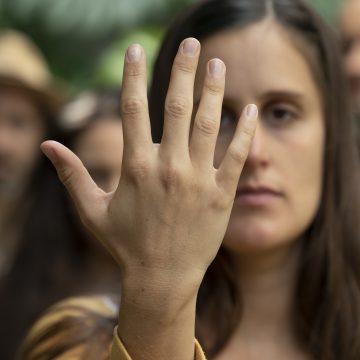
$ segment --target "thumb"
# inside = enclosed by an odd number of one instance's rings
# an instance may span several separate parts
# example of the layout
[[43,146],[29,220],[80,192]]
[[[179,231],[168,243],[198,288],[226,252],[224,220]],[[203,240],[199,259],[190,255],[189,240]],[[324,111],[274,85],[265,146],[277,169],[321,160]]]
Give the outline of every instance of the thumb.
[[89,218],[88,210],[94,208],[94,204],[105,194],[94,182],[81,161],[73,152],[63,145],[55,141],[46,141],[41,144],[41,149],[43,152],[50,160],[56,169],[59,179],[63,183],[74,202],[79,212],[82,219]]

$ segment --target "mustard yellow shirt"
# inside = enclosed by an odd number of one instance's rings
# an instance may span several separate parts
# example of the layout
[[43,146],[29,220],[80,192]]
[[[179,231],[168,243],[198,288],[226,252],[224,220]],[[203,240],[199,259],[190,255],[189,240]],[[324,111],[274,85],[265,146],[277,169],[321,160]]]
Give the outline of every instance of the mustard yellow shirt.
[[[132,360],[132,359],[125,348],[120,339],[117,333],[116,329],[115,328],[110,360]],[[196,339],[195,342],[195,353],[194,360],[206,360],[205,356],[200,345]],[[171,359],[171,354],[169,354],[169,359]]]
[[[111,296],[87,296],[67,299],[57,304],[48,310],[34,325],[24,341],[20,354],[20,360],[84,360],[88,358],[86,354],[88,350],[86,344],[79,343],[78,345],[71,347],[66,347],[66,339],[51,329],[64,322],[70,317],[79,321],[88,322],[87,314],[90,312],[105,318],[112,319],[116,322],[118,311],[118,306]],[[108,346],[104,350],[104,356],[100,359],[121,360],[132,360],[125,347],[121,341],[115,328],[111,340],[111,333],[110,331]],[[194,360],[206,360],[205,356],[199,343],[195,340],[195,351]],[[48,355],[53,348],[65,348],[62,353],[55,357]],[[43,337],[47,332],[51,335]],[[171,359],[171,353],[168,358]]]

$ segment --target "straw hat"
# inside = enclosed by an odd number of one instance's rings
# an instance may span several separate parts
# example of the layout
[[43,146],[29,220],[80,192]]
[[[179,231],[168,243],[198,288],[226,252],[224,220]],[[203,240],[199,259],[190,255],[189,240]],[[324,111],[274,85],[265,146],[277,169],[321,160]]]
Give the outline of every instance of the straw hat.
[[49,110],[53,112],[57,110],[61,102],[59,94],[56,93],[52,77],[44,57],[40,51],[31,40],[22,33],[12,30],[5,30],[0,32],[0,86],[3,87],[5,86],[25,90],[36,95]]

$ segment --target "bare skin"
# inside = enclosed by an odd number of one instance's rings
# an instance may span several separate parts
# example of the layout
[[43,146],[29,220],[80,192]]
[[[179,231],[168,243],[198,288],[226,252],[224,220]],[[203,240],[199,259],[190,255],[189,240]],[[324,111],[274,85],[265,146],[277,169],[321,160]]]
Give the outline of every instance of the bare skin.
[[118,332],[132,357],[137,360],[154,359],[167,359],[170,352],[173,360],[192,360],[194,355],[194,338],[195,308],[197,292],[206,270],[218,251],[226,230],[238,182],[256,126],[257,108],[252,105],[247,106],[241,117],[232,142],[218,169],[214,168],[213,161],[224,89],[225,67],[222,61],[213,58],[208,64],[201,104],[195,118],[195,125],[190,140],[188,135],[191,121],[194,79],[201,46],[196,39],[189,39],[182,43],[175,60],[166,103],[166,112],[163,142],[159,145],[152,143],[147,105],[145,56],[141,47],[137,45],[130,46],[125,60],[122,99],[122,113],[124,137],[124,155],[120,181],[116,192],[106,193],[96,186],[79,159],[69,150],[55,142],[43,142],[42,149],[54,164],[60,177],[74,200],[83,221],[112,254],[118,262],[122,270],[122,300],[119,318]]
[[115,190],[119,181],[121,166],[123,148],[122,129],[121,119],[112,117],[100,119],[82,133],[79,136],[74,145],[74,151],[81,160],[98,186],[107,192]]
[[39,147],[45,136],[45,120],[40,112],[34,100],[27,92],[2,86],[0,89],[0,277],[5,276],[11,267],[15,255],[19,245],[19,229],[21,228],[31,195],[25,193],[30,177],[41,154]]
[[[242,104],[253,101],[259,108],[259,121],[238,186],[239,189],[254,183],[277,191],[280,195],[264,197],[260,192],[256,200],[256,194],[242,196],[237,194],[223,244],[232,257],[244,309],[243,316],[229,343],[219,356],[219,360],[264,360],[312,359],[298,341],[294,327],[294,297],[299,265],[301,260],[301,243],[298,239],[313,219],[320,203],[324,139],[324,123],[321,97],[306,59],[293,44],[289,34],[270,18],[242,29],[230,29],[211,36],[202,43],[202,53],[199,65],[197,85],[203,82],[203,65],[216,54],[227,64],[227,75],[221,128],[215,153],[215,166],[221,161],[233,133]],[[200,97],[201,91],[195,87],[195,102]]]
[[[59,175],[74,199],[84,222],[111,252],[120,265],[123,275],[123,295],[119,319],[118,332],[132,358],[136,360],[164,359],[191,360],[194,356],[195,305],[198,289],[207,268],[215,256],[221,244],[230,252],[243,298],[244,312],[243,317],[228,344],[216,360],[311,360],[310,356],[298,343],[293,326],[293,305],[301,245],[298,240],[311,222],[318,208],[321,193],[324,129],[321,97],[306,59],[292,43],[282,28],[269,20],[241,29],[235,29],[215,35],[204,41],[194,93],[193,86],[200,49],[194,38],[183,43],[175,60],[167,98],[163,140],[160,145],[152,144],[147,112],[145,62],[143,51],[136,45],[129,48],[125,64],[122,102],[124,139],[124,157],[120,182],[116,192],[106,194],[96,187],[75,155],[59,144],[47,142],[41,147],[57,167]],[[194,96],[197,109],[192,133],[188,138]],[[215,58],[217,52],[226,63],[228,73],[227,86],[224,92],[225,65]]]

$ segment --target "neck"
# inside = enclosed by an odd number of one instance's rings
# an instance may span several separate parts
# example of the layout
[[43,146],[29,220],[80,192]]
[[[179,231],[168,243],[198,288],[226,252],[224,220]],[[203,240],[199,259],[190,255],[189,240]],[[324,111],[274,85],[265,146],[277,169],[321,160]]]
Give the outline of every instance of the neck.
[[241,291],[241,296],[243,308],[242,318],[237,331],[242,337],[249,339],[258,339],[262,337],[269,339],[269,334],[275,338],[282,338],[291,336],[295,337],[293,328],[294,302],[295,289],[297,281],[298,269],[300,254],[300,244],[297,242],[289,246],[259,254],[234,255],[234,264],[237,264],[236,270],[239,288]]

